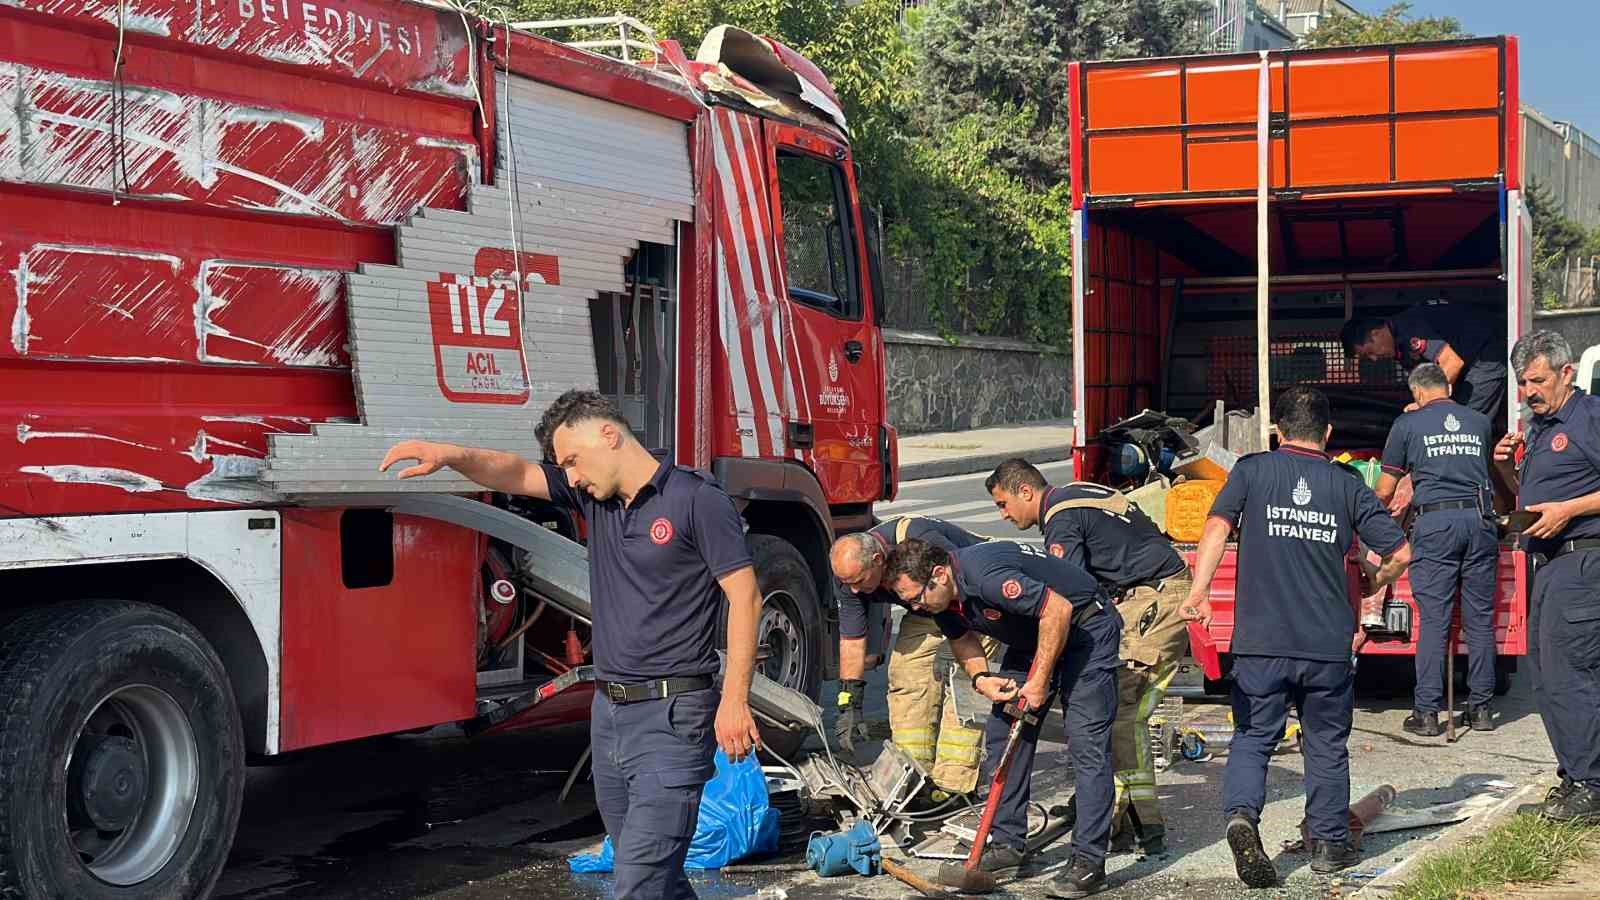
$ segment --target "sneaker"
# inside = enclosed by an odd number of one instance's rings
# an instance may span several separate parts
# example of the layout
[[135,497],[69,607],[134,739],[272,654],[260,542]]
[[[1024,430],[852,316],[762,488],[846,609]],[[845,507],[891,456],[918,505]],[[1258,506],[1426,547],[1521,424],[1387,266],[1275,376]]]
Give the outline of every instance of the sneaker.
[[1543,815],[1546,810],[1559,801],[1564,800],[1577,786],[1576,782],[1564,777],[1558,786],[1550,788],[1547,792],[1545,800],[1540,802],[1520,804],[1516,811],[1516,815]]
[[1105,890],[1107,886],[1104,864],[1097,865],[1080,858],[1075,858],[1069,871],[1055,878],[1047,891],[1048,897],[1070,900],[1087,897]]
[[1405,731],[1412,734],[1425,737],[1435,737],[1443,734],[1443,729],[1439,722],[1437,713],[1429,713],[1413,712],[1413,714],[1407,717],[1402,726]]
[[1334,873],[1357,864],[1361,859],[1359,851],[1347,841],[1327,841],[1312,839],[1310,843],[1311,858],[1310,867],[1314,873],[1326,875]]
[[1600,793],[1585,785],[1575,784],[1565,796],[1547,803],[1542,814],[1545,818],[1555,821],[1588,824],[1600,823]]
[[1469,706],[1466,713],[1467,723],[1472,730],[1486,732],[1495,730],[1495,725],[1493,719],[1493,710],[1488,703],[1478,706]]
[[997,877],[1007,877],[1015,874],[1023,864],[1025,857],[1021,851],[1005,845],[991,844],[985,851],[979,862],[979,869],[990,873]]
[[1265,888],[1274,886],[1277,882],[1277,874],[1261,843],[1256,824],[1242,815],[1235,815],[1229,821],[1226,832],[1227,842],[1232,853],[1238,877],[1248,886],[1254,888]]

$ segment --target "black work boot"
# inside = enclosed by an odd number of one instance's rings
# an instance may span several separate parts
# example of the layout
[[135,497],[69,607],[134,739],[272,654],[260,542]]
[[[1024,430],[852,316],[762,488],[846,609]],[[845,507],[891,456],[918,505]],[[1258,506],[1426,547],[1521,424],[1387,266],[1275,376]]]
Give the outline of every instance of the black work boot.
[[1558,786],[1549,789],[1544,800],[1540,802],[1519,804],[1516,811],[1516,815],[1543,815],[1548,808],[1567,797],[1577,786],[1576,782],[1564,777]]
[[1254,888],[1265,888],[1274,886],[1277,882],[1277,874],[1261,843],[1257,827],[1254,822],[1242,815],[1235,815],[1229,821],[1226,831],[1227,842],[1232,853],[1238,877],[1248,886]]
[[1600,793],[1586,785],[1574,784],[1573,788],[1562,798],[1547,803],[1542,814],[1546,818],[1554,821],[1587,824],[1600,823]]
[[1054,879],[1047,891],[1049,897],[1070,900],[1087,897],[1105,890],[1107,886],[1104,864],[1097,865],[1081,858],[1074,858],[1070,870]]
[[1466,714],[1467,724],[1475,731],[1487,732],[1495,730],[1492,707],[1487,703],[1477,706],[1468,706]]
[[1008,877],[1017,873],[1025,859],[1023,852],[1009,846],[992,844],[986,848],[979,862],[979,869],[991,873],[997,877]]
[[1435,737],[1444,733],[1438,718],[1438,713],[1423,713],[1414,711],[1412,715],[1407,717],[1402,726],[1405,731],[1412,734],[1425,737]]
[[1310,867],[1313,872],[1319,874],[1332,874],[1356,864],[1361,860],[1359,851],[1347,841],[1327,841],[1312,839],[1310,843],[1311,860]]
[[1160,856],[1166,854],[1165,834],[1167,829],[1162,825],[1146,825],[1141,827],[1138,838],[1139,851],[1143,854],[1149,856]]

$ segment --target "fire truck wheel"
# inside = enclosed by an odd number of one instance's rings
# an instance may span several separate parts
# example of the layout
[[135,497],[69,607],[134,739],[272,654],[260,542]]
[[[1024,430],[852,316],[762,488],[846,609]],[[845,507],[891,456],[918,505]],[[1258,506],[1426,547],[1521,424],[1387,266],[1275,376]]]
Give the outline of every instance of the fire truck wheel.
[[[766,646],[769,655],[757,663],[757,670],[772,680],[816,700],[820,686],[825,626],[822,617],[817,588],[811,570],[800,552],[788,541],[772,535],[752,534],[747,538],[764,604],[758,624],[758,643]],[[804,732],[792,732],[762,727],[763,742],[785,758],[792,757],[809,735]],[[724,611],[721,632],[725,646],[726,619]]]
[[245,758],[240,719],[224,667],[202,636],[183,619],[154,606],[111,600],[90,600],[51,605],[25,614],[0,630],[0,896],[85,898],[92,900],[201,897],[207,895],[222,872],[240,816]]

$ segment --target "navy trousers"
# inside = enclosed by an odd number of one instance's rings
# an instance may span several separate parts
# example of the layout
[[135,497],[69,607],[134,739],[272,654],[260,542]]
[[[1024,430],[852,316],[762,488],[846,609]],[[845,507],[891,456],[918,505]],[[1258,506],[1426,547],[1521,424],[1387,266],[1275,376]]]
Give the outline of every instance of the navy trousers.
[[[1055,682],[1064,715],[1069,757],[1075,770],[1077,816],[1072,838],[1074,856],[1096,865],[1103,865],[1109,841],[1115,793],[1111,755],[1111,734],[1117,706],[1117,677],[1120,665],[1121,620],[1109,607],[1081,626],[1072,626],[1056,667]],[[1022,851],[1026,842],[1030,782],[1040,725],[1023,726],[991,831],[992,842]],[[990,778],[1000,759],[1013,721],[1003,713],[1004,705],[996,704],[985,727],[985,779]],[[1033,659],[1033,648],[1007,648],[999,672],[1021,684],[1025,681]]]
[[1408,574],[1420,616],[1419,638],[1415,659],[1416,681],[1413,709],[1422,713],[1438,713],[1443,707],[1443,679],[1445,654],[1454,650],[1446,647],[1454,600],[1459,586],[1461,602],[1461,631],[1469,650],[1468,684],[1472,706],[1484,705],[1492,700],[1496,649],[1493,622],[1499,551],[1495,527],[1476,510],[1440,510],[1419,516],[1410,535],[1414,551]]
[[620,900],[691,900],[697,896],[682,869],[697,822],[702,788],[714,773],[715,735],[713,725],[721,694],[709,688],[678,694],[668,698],[616,705],[597,691],[592,704],[591,735],[592,765],[597,804],[614,848],[614,896]]
[[1538,673],[1535,689],[1536,702],[1561,771],[1571,779],[1600,791],[1600,551],[1592,550],[1564,554],[1539,568],[1532,591],[1538,626]]
[[1354,671],[1350,663],[1273,657],[1237,656],[1234,660],[1232,701],[1235,729],[1225,770],[1223,801],[1227,816],[1239,814],[1258,824],[1265,801],[1265,786],[1271,752],[1283,736],[1290,704],[1299,710],[1305,771],[1305,813],[1311,838],[1339,843],[1348,839],[1349,767],[1347,744],[1352,725]]

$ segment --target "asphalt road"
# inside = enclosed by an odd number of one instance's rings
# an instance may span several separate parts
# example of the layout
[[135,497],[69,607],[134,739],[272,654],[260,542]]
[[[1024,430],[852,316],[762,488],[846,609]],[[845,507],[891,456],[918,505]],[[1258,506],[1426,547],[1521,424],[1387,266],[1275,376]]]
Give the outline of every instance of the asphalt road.
[[[471,742],[446,732],[370,741],[301,754],[251,770],[240,833],[216,896],[224,898],[431,897],[482,900],[517,897],[600,898],[611,896],[607,876],[570,874],[564,856],[597,846],[600,829],[587,784],[580,780],[564,805],[556,798],[585,741],[582,729]],[[1368,665],[1362,670],[1350,750],[1353,798],[1385,783],[1399,790],[1398,806],[1420,808],[1550,776],[1554,760],[1523,680],[1500,702],[1501,728],[1489,734],[1466,731],[1457,745],[1413,738],[1399,729],[1410,702],[1405,671]],[[1226,753],[1206,762],[1180,762],[1159,777],[1171,851],[1161,858],[1111,857],[1112,897],[1233,898],[1240,892],[1222,836],[1220,793]],[[1295,837],[1303,806],[1302,757],[1291,749],[1273,758],[1262,835],[1286,882],[1261,897],[1312,898],[1347,894],[1369,878],[1404,861],[1446,833],[1444,826],[1367,837],[1365,863],[1336,882],[1310,874],[1304,856],[1276,851],[1280,842]],[[807,872],[693,876],[702,897],[901,898],[908,890],[889,877],[820,879]],[[879,515],[909,512],[945,517],[977,532],[1007,538],[1025,537],[996,516],[977,475],[909,483]],[[1034,777],[1034,800],[1063,803],[1071,791],[1058,712],[1047,723]],[[1041,898],[1052,875],[1068,863],[1065,843],[1049,849],[999,896]],[[882,668],[873,673],[869,718],[885,719]],[[1220,718],[1226,709],[1218,703],[1190,698],[1185,709]],[[1070,471],[1065,463],[1044,467],[1047,477],[1066,481]],[[917,862],[913,866],[931,875],[937,865]]]

